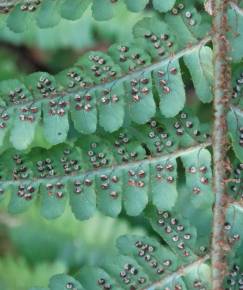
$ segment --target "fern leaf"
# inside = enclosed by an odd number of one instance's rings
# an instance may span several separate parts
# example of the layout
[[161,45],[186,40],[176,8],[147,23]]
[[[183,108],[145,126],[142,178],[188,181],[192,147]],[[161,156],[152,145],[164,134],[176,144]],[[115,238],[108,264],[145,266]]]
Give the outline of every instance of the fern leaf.
[[[162,246],[158,241],[152,238],[130,235],[126,235],[119,238],[117,242],[117,246],[119,251],[119,255],[112,257],[107,257],[100,267],[85,267],[78,272],[74,278],[62,275],[52,277],[61,289],[70,281],[76,285],[79,280],[85,289],[90,290],[97,290],[101,288],[106,289],[165,289],[172,286],[182,289],[191,289],[197,285],[204,287],[211,287],[210,282],[210,268],[206,263],[208,256],[201,258],[193,259],[192,262],[184,262],[180,260],[176,254],[169,250],[166,246]],[[55,288],[50,288],[50,290],[55,290]]]
[[[125,100],[127,104],[130,118],[135,122],[139,124],[147,122],[154,115],[156,110],[155,105],[152,88],[152,80],[151,73],[145,71],[143,72],[141,71],[130,80],[124,83],[126,95],[129,95]],[[130,46],[130,45],[125,44],[120,46],[115,45],[111,47],[109,51],[111,55],[120,65],[123,71],[127,73],[145,66],[150,64],[151,60],[150,56],[143,50],[137,47],[139,46],[134,44]]]
[[236,200],[240,200],[242,199],[243,191],[243,167],[242,163],[238,160],[236,159],[233,163],[232,168],[232,172],[230,176],[229,177],[228,190],[228,194],[234,198]]
[[184,56],[184,60],[190,72],[196,92],[197,95],[202,102],[205,103],[211,102],[213,94],[212,93],[213,73],[212,56],[213,58],[212,50],[208,47],[203,47],[198,49],[198,51],[194,51],[192,54]]
[[[107,132],[113,132],[117,130],[123,125],[126,111],[131,120],[139,124],[143,124],[149,121],[156,113],[156,95],[151,84],[155,81],[157,91],[160,97],[160,107],[162,114],[168,117],[173,117],[184,107],[185,99],[184,88],[177,59],[196,50],[201,43],[205,44],[208,40],[207,38],[199,44],[189,49],[182,50],[174,56],[162,59],[151,65],[151,56],[141,49],[136,49],[134,45],[128,46],[124,45],[111,47],[109,51],[110,55],[100,52],[91,52],[80,59],[73,68],[68,69],[54,77],[46,73],[35,73],[26,77],[21,83],[18,79],[0,82],[1,103],[0,144],[4,144],[8,132],[10,132],[10,141],[17,150],[24,150],[30,147],[38,138],[35,134],[37,128],[43,124],[43,139],[49,146],[61,143],[66,140],[69,129],[69,110],[76,130],[85,134],[93,133],[99,123]],[[41,110],[44,115],[41,117]]]
[[124,0],[128,9],[133,12],[138,12],[144,9],[145,8],[149,1],[150,0]]
[[[10,136],[10,140],[16,149],[21,150],[26,148],[30,145],[34,138],[36,128],[40,119],[40,109],[35,106],[30,106],[29,110],[23,107],[21,108],[17,108],[17,111],[14,115],[13,120],[9,120],[12,109],[3,110],[2,116],[2,120],[6,122],[2,123],[6,125],[2,127],[3,135],[2,133],[3,138],[0,140],[0,144],[3,145],[5,135],[9,129],[9,123],[12,123],[12,128]],[[0,91],[3,100],[4,106],[8,106],[12,102],[17,103],[24,99],[32,102],[33,100],[31,93],[24,84],[17,80],[9,80],[1,82]],[[33,111],[33,117],[30,122],[20,122],[29,115],[27,111]],[[20,133],[21,131],[22,138],[20,138]]]
[[228,18],[230,29],[230,33],[228,34],[229,40],[231,44],[231,55],[233,59],[234,62],[238,62],[242,60],[243,52],[243,50],[241,44],[243,40],[243,33],[242,29],[243,25],[243,14],[242,9],[232,2],[232,9],[229,9],[228,14]]
[[208,134],[209,130],[204,128],[203,127],[198,118],[187,108],[184,109],[184,110],[179,113],[181,114],[179,114],[173,118],[168,119],[164,122],[166,129],[167,132],[179,145],[184,146],[189,146],[195,143],[200,142],[204,142],[209,136]]
[[[164,286],[168,286],[177,282],[181,283],[186,287],[182,289],[192,289],[191,286],[197,280],[198,276],[198,269],[200,272],[201,283],[205,283],[204,286],[209,286],[208,279],[210,275],[210,268],[205,264],[200,265],[200,270],[196,267],[185,273],[183,280],[179,277],[177,270],[182,264],[182,263],[175,254],[166,247],[162,245],[155,240],[151,238],[146,237],[132,236],[123,236],[118,239],[117,244],[118,248],[122,254],[128,255],[133,257],[146,271],[149,275],[153,281],[157,281],[146,287],[146,289],[161,289],[160,287]],[[157,261],[159,263],[153,267]],[[161,278],[157,277],[161,275]],[[185,268],[187,267],[185,264]],[[161,279],[161,281],[157,280]]]
[[107,20],[113,17],[113,9],[114,9],[111,1],[107,0],[93,0],[92,10],[94,18],[101,21]]
[[243,109],[243,89],[242,85],[243,81],[243,75],[242,66],[240,62],[239,64],[234,66],[233,68],[232,79],[232,86],[233,90],[232,94],[231,103],[235,106],[241,108],[239,109]]
[[[212,179],[211,164],[211,155],[209,151],[205,149],[199,150],[187,155],[182,157],[182,161],[185,168],[186,176],[186,182],[187,188],[196,198],[200,193],[200,197],[193,200],[195,207],[201,207],[202,205],[207,206],[213,202],[212,190],[211,185],[208,181]],[[203,195],[203,200],[202,198]]]
[[157,162],[151,166],[151,177],[150,175],[152,203],[159,209],[170,210],[174,207],[176,202],[178,194],[177,189],[177,164],[176,159],[170,159],[163,162]]
[[207,19],[207,15],[202,11],[198,12],[195,6],[192,5],[191,1],[187,0],[177,4],[171,9],[171,13],[165,14],[164,19],[166,23],[176,34],[176,43],[181,46],[184,47],[190,43],[194,43],[200,38],[207,33],[210,29],[210,20]]
[[158,10],[160,12],[166,12],[172,9],[175,4],[176,0],[169,0],[165,2],[166,1],[154,0],[153,0],[153,4],[154,8]]
[[34,16],[32,12],[26,12],[22,11],[22,9],[26,9],[25,6],[23,7],[21,2],[19,0],[19,4],[18,2],[16,2],[17,4],[15,7],[13,4],[12,9],[13,9],[8,17],[6,21],[9,28],[15,32],[18,33],[20,33],[26,30],[29,25],[33,22],[33,16]]
[[71,289],[84,290],[84,289],[77,280],[72,277],[68,275],[62,274],[58,274],[60,275],[56,275],[51,278],[49,284],[49,289],[52,290],[62,290]]
[[241,161],[243,161],[243,149],[242,151],[243,143],[243,111],[237,108],[231,108],[233,109],[229,112],[228,113],[227,118],[229,134],[231,138],[232,142],[232,145],[236,155],[240,160]]
[[224,287],[226,288],[232,285],[234,285],[240,289],[242,282],[242,270],[243,268],[241,256],[242,256],[242,241],[241,236],[242,230],[241,232],[242,226],[242,206],[238,204],[231,204],[227,210],[226,217],[226,222],[224,226],[227,241],[231,249],[227,256],[228,271],[223,282],[224,282]]
[[[155,231],[159,233],[169,246],[183,259],[187,261],[193,260],[196,256],[194,252],[196,247],[196,238],[197,232],[196,228],[192,226],[189,222],[182,217],[177,215],[172,212],[166,211],[157,211],[156,209],[152,209],[148,215],[152,226]],[[185,232],[187,234],[185,237]]]
[[[54,101],[50,100],[49,102],[43,102],[42,106],[43,116],[43,127],[44,135],[47,141],[51,144],[56,144],[66,141],[67,135],[69,128],[68,114],[69,108],[69,103],[62,99],[62,97],[60,97]],[[55,78],[46,73],[34,73],[26,78],[26,83],[28,87],[32,93],[37,99],[43,97],[45,98],[49,96],[50,97],[58,91],[57,84]]]
[[79,19],[83,14],[90,4],[91,2],[91,0],[64,0],[60,10],[61,15],[64,19],[73,20]]
[[40,8],[39,8],[37,13],[36,18],[37,25],[41,28],[45,28],[52,27],[58,24],[61,19],[60,13],[59,11],[61,3],[61,1],[55,0],[42,0]]
[[[107,215],[114,217],[119,215],[123,206],[129,215],[139,215],[147,205],[151,196],[152,203],[163,209],[172,209],[177,199],[177,191],[176,180],[177,176],[176,159],[192,152],[197,152],[198,148],[209,145],[205,138],[205,143],[194,142],[185,147],[173,147],[166,136],[157,133],[158,138],[165,139],[165,147],[156,143],[157,150],[150,150],[149,142],[156,137],[149,132],[146,138],[140,138],[139,134],[132,133],[142,131],[138,128],[128,128],[126,132],[116,133],[112,136],[104,137],[93,136],[82,138],[73,146],[61,144],[49,150],[37,148],[26,154],[15,152],[11,149],[5,154],[0,166],[1,178],[0,185],[2,193],[10,191],[11,195],[9,210],[13,213],[18,213],[27,210],[40,195],[41,213],[45,218],[55,218],[63,214],[68,198],[74,214],[78,219],[86,219],[91,217],[97,208]],[[152,120],[152,130],[159,130],[161,125],[157,120],[156,127]],[[4,167],[5,160],[10,160],[9,167]],[[207,181],[211,177],[208,170]],[[147,126],[151,129],[151,122]],[[204,165],[210,166],[210,162]]]
[[173,54],[178,49],[177,42],[175,42],[175,34],[165,22],[157,19],[158,18],[149,18],[147,17],[138,22],[134,27],[134,34],[137,39],[141,42],[143,47],[148,51],[152,58],[158,58],[168,56],[169,54]]
[[93,83],[92,79],[85,74],[84,71],[77,67],[74,67],[61,72],[55,77],[57,81],[63,88],[75,88],[80,85],[81,86],[87,86],[87,90],[79,94],[78,92],[70,95],[70,100],[69,98],[70,106],[70,111],[71,117],[74,123],[75,128],[81,133],[86,134],[90,134],[95,132],[97,127],[98,120],[97,119],[97,108],[96,103],[97,103],[95,91],[91,91],[88,89]]
[[106,286],[107,288],[112,285],[118,290],[123,290],[117,284],[114,279],[107,272],[101,268],[88,267],[84,267],[77,275],[77,279],[81,281],[85,288],[86,289],[100,290],[102,286],[103,287]]
[[179,63],[178,61],[170,61],[166,63],[157,70],[154,71],[154,76],[155,82],[160,98],[160,108],[161,112],[164,116],[168,118],[173,117],[179,113],[184,107],[186,99],[184,84],[181,75]]
[[[137,263],[141,265],[145,270],[146,273],[154,280],[158,279],[158,275],[164,272],[171,272],[175,271],[179,267],[180,263],[173,252],[164,246],[163,246],[156,240],[152,238],[147,237],[143,237],[132,235],[125,235],[118,238],[117,242],[117,246],[121,254],[128,256],[130,256],[135,259]],[[153,259],[159,261],[160,265],[156,266],[157,270],[156,271],[152,266]],[[144,245],[149,245],[150,248],[146,249]]]

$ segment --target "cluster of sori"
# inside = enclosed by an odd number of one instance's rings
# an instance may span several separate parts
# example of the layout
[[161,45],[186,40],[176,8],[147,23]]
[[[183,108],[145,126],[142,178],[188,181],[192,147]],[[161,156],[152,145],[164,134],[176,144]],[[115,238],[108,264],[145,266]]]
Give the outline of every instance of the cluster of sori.
[[69,81],[68,84],[68,88],[87,88],[90,86],[91,86],[91,84],[90,82],[86,80],[84,76],[82,76],[81,69],[80,71],[77,67],[76,69],[72,69],[67,71],[66,76],[67,76]]
[[37,83],[36,82],[36,87],[44,99],[45,98],[50,97],[51,94],[55,94],[56,93],[56,89],[55,86],[53,86],[51,79],[44,75],[41,75],[39,79]]
[[24,12],[34,12],[40,5],[42,1],[43,0],[21,0],[23,1],[17,0],[2,0],[0,4],[0,13],[8,14],[19,2],[20,4],[20,10]]
[[[128,63],[128,71],[132,72],[133,71],[139,66],[142,66],[147,64],[147,57],[132,49],[132,53],[131,50],[131,48],[127,45],[122,45],[117,47],[117,51],[114,56],[119,55],[119,61],[122,63]],[[118,60],[118,57],[117,58]],[[123,66],[124,68],[124,65]]]
[[174,39],[173,42],[170,38],[170,35],[166,33],[162,33],[161,35],[156,34],[152,32],[147,32],[144,34],[144,38],[151,43],[152,46],[156,49],[158,56],[162,57],[168,54],[168,49],[172,48],[174,44]]
[[190,255],[191,250],[190,249],[187,245],[187,241],[191,239],[191,234],[186,232],[187,229],[185,229],[184,225],[180,223],[180,222],[176,217],[172,216],[170,212],[166,211],[162,211],[158,210],[158,218],[157,223],[172,240],[174,242],[177,244],[177,248],[181,251],[185,257],[191,256]]
[[42,0],[24,0],[20,7],[21,10],[23,11],[32,12],[36,10],[40,4],[41,4]]
[[143,258],[149,265],[150,266],[155,269],[157,274],[160,275],[161,275],[168,271],[168,270],[172,264],[172,262],[170,259],[166,259],[162,261],[163,262],[157,260],[153,255],[153,252],[156,250],[153,245],[150,245],[139,240],[135,242],[135,245],[137,249],[137,254],[138,256]]
[[233,169],[231,174],[228,186],[228,193],[233,196],[234,199],[238,200],[242,200],[243,198],[243,163],[237,161],[233,167],[232,169]]
[[[170,93],[171,89],[167,85],[169,78],[169,77],[165,71],[161,70],[160,69],[157,73],[159,79],[159,83],[162,88],[165,94]],[[175,75],[177,72],[177,68],[175,67],[170,68],[170,73]]]
[[160,153],[164,151],[166,152],[168,150],[169,152],[169,148],[173,147],[175,144],[174,136],[168,133],[168,131],[159,124],[158,124],[156,120],[151,120],[148,124],[149,127],[148,136],[152,141],[157,153]]
[[225,230],[227,234],[227,239],[230,246],[231,244],[231,248],[237,241],[240,241],[240,234],[236,232],[235,231],[232,235],[231,233],[232,227],[231,223],[227,222],[225,222],[224,227]]
[[16,3],[19,0],[11,0],[13,1],[9,0],[11,1],[7,0],[3,0],[2,2],[1,0],[0,7],[0,13],[6,14],[10,12],[14,7]]
[[232,268],[230,270],[229,274],[226,279],[226,286],[225,290],[230,290],[237,289],[242,290],[243,288],[243,273],[240,266],[236,264],[234,264]]
[[188,25],[193,26],[195,26],[197,22],[196,21],[193,17],[193,13],[185,8],[185,5],[183,3],[179,3],[179,4],[173,7],[171,11],[172,15],[176,15],[181,14],[185,20],[188,24]]
[[88,64],[89,66],[90,71],[92,71],[94,77],[98,78],[101,82],[106,82],[110,80],[111,79],[116,77],[118,72],[116,70],[112,64],[112,61],[107,57],[106,59],[103,57],[97,54],[90,54],[89,57],[90,63]]
[[242,98],[243,94],[242,96],[243,90],[242,91],[243,83],[243,72],[240,72],[238,76],[233,85],[233,87],[232,98],[234,102],[239,102]]

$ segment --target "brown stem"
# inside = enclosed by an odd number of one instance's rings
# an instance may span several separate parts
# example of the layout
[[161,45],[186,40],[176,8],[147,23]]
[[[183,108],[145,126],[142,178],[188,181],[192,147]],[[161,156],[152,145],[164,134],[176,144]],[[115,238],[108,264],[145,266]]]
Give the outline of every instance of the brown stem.
[[213,38],[214,54],[214,75],[215,79],[214,84],[214,118],[213,141],[213,151],[214,175],[213,179],[215,196],[214,214],[213,223],[212,250],[212,268],[213,290],[221,290],[227,268],[226,259],[227,242],[224,233],[225,215],[227,203],[226,188],[226,184],[224,180],[226,177],[227,169],[226,165],[227,142],[226,113],[229,106],[229,102],[231,82],[231,73],[229,59],[229,44],[226,35],[228,27],[227,22],[227,8],[230,1],[228,0],[214,0],[214,7],[215,7],[213,25],[214,34]]

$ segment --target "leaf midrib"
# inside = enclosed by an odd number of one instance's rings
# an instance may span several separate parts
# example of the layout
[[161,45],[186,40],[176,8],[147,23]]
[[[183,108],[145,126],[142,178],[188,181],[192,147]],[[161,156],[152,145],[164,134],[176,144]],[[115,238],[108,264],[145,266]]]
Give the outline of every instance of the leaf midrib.
[[50,97],[45,99],[41,98],[32,99],[18,104],[15,104],[4,107],[1,113],[7,109],[12,109],[24,106],[47,102],[49,99],[54,100],[60,98],[64,100],[70,97],[70,95],[80,94],[89,92],[90,93],[97,90],[101,89],[105,89],[114,85],[122,83],[136,77],[141,74],[146,72],[148,73],[153,71],[157,69],[162,65],[176,60],[186,55],[191,53],[211,41],[211,36],[207,36],[201,40],[197,43],[181,50],[175,54],[169,56],[165,58],[159,60],[149,65],[128,73],[114,80],[108,82],[102,83],[92,86],[88,88],[73,90],[63,90],[54,95],[54,94]]
[[78,178],[82,179],[89,175],[105,174],[108,171],[112,169],[120,170],[127,169],[131,168],[132,166],[139,165],[143,164],[144,165],[152,164],[157,162],[180,157],[191,153],[199,149],[205,148],[211,146],[211,140],[206,141],[208,142],[201,143],[188,147],[184,149],[180,149],[172,153],[159,155],[155,157],[148,157],[147,159],[139,160],[123,164],[113,165],[94,170],[89,170],[85,172],[77,174],[57,176],[52,177],[38,178],[28,179],[10,180],[0,181],[0,186],[18,185],[24,183],[37,183],[46,180],[50,181],[58,180],[67,181],[74,180]]

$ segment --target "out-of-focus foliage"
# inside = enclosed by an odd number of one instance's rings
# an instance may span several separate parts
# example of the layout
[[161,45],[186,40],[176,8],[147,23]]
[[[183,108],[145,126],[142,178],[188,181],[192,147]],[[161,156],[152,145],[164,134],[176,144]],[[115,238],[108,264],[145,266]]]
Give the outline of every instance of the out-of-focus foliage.
[[[9,216],[0,208],[0,228],[6,235],[0,238],[0,243],[8,245],[4,252],[0,253],[2,256],[0,260],[0,290],[25,290],[34,285],[41,285],[46,286],[50,277],[56,273],[63,272],[74,272],[84,265],[98,265],[107,254],[111,254],[115,249],[114,247],[116,238],[123,234],[131,232],[139,234],[143,234],[147,231],[141,227],[130,227],[126,220],[122,219],[115,220],[98,214],[91,219],[81,223],[74,219],[69,209],[64,214],[60,219],[53,221],[49,221],[39,218],[37,207],[33,207],[28,213],[18,216],[18,218]],[[14,277],[12,280],[8,277]]]
[[46,50],[54,50],[66,48],[71,49],[87,49],[96,45],[100,41],[103,43],[108,43],[116,41],[132,41],[132,31],[133,25],[145,15],[149,15],[153,12],[143,12],[135,14],[127,10],[124,5],[121,4],[117,10],[115,10],[115,17],[109,20],[102,22],[96,21],[92,16],[91,9],[87,9],[81,19],[70,21],[63,19],[55,26],[49,28],[41,29],[34,23],[25,31],[21,33],[16,33],[10,30],[7,26],[3,26],[0,29],[0,40],[17,45],[23,44],[34,47]]

